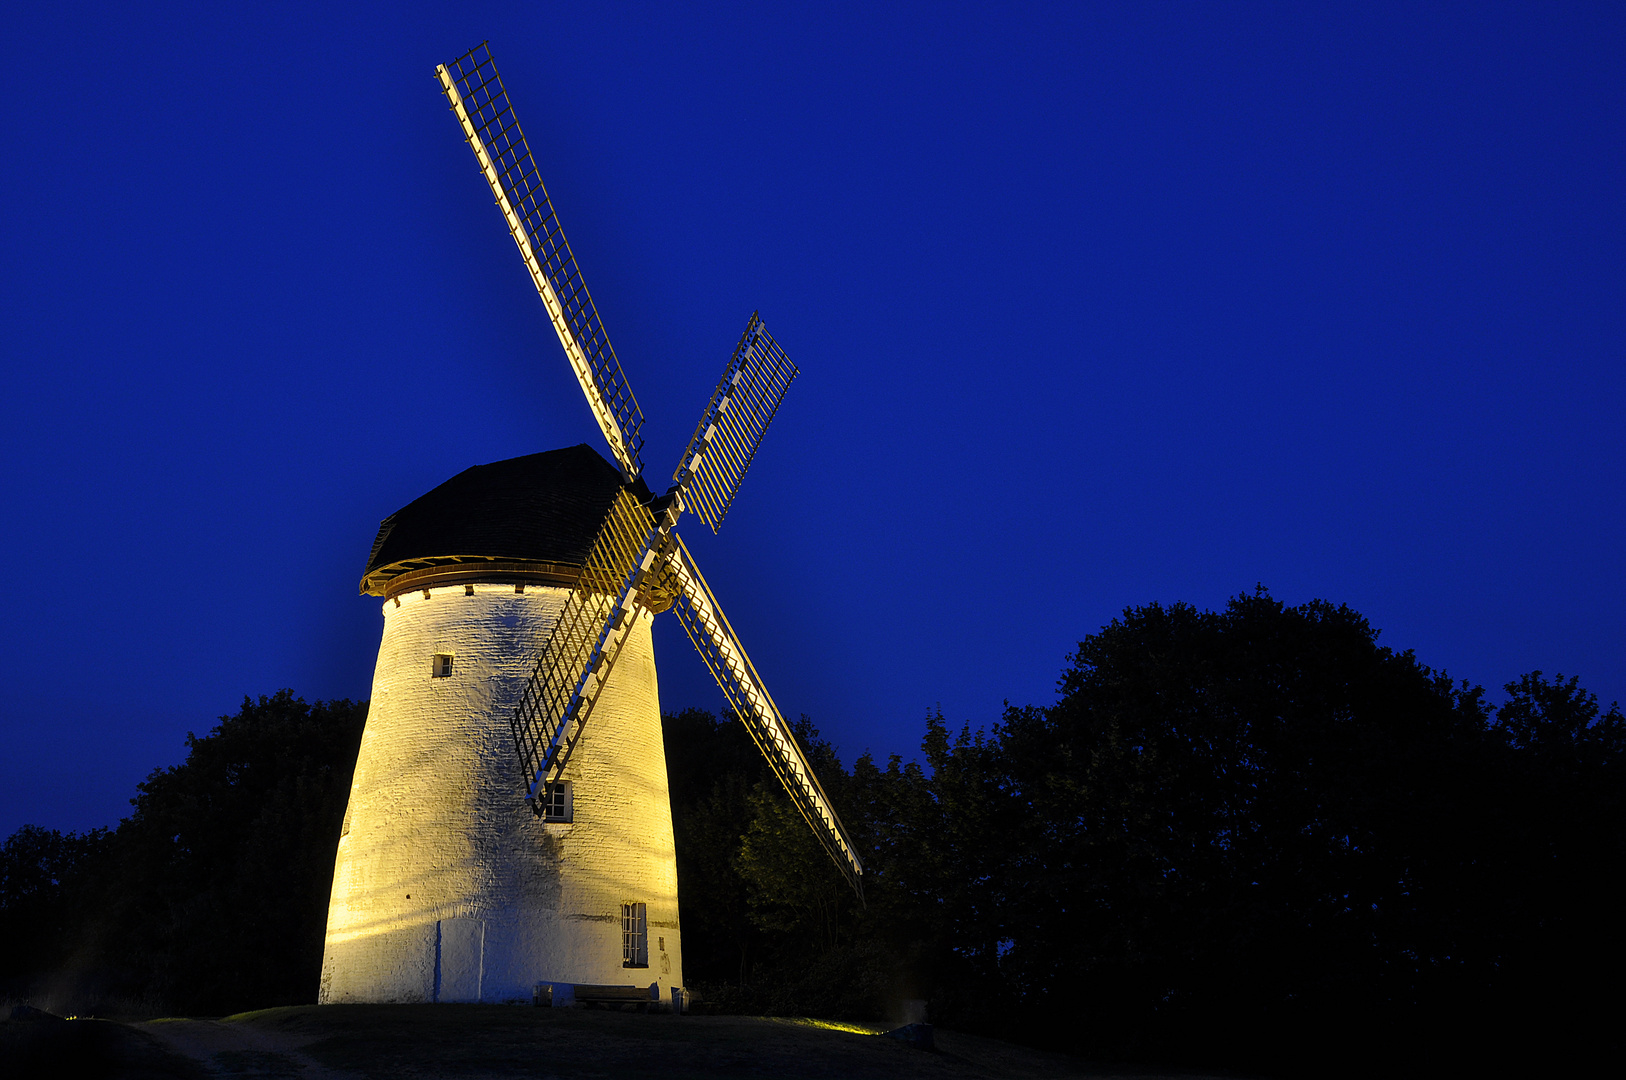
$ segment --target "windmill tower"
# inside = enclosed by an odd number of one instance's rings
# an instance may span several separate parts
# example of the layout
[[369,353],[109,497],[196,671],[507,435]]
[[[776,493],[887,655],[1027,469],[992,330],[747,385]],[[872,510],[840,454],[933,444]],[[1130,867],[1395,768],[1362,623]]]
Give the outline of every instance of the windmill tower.
[[642,477],[641,415],[558,223],[486,45],[435,71],[541,298],[616,463],[583,445],[470,468],[389,516],[379,528],[360,591],[383,599],[385,623],[366,724],[336,860],[320,988],[321,1002],[526,1000],[536,982],[681,986],[681,925],[651,623],[671,608],[816,836],[861,896],[861,863],[819,782],[674,528],[686,510],[717,530],[796,369],[753,314],[664,494],[655,496]]

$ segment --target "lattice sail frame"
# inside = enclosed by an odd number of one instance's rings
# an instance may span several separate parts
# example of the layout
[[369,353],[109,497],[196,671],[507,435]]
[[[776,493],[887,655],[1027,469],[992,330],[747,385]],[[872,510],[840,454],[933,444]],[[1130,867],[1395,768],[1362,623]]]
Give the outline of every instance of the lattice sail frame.
[[485,42],[463,57],[435,69],[441,88],[460,124],[537,289],[581,387],[623,473],[629,481],[641,474],[642,414],[614,352],[546,192],[530,150]]
[[575,747],[626,640],[645,607],[660,611],[668,604],[671,586],[664,583],[666,548],[671,543],[670,522],[659,518],[625,488],[619,490],[589,551],[578,581],[571,591],[523,691],[510,724],[527,786],[527,799],[534,799],[548,780],[557,778]]
[[693,643],[796,806],[830,856],[862,898],[862,864],[840,820],[794,736],[763,683],[680,537],[673,534],[667,564],[677,589],[673,607]]
[[754,313],[672,477],[681,493],[684,509],[692,511],[717,533],[765,432],[798,370],[764,328],[758,314]]
[[[669,499],[645,505],[625,487],[617,493],[512,717],[512,731],[531,800],[564,769],[629,634],[646,608],[658,612],[675,603],[689,636],[797,807],[862,900],[862,863],[803,753],[672,526],[687,505],[716,533],[786,390],[798,373],[754,313],[681,461]],[[641,474],[642,416],[575,262],[487,46],[483,44],[435,72],[530,274],[584,394],[629,486]]]

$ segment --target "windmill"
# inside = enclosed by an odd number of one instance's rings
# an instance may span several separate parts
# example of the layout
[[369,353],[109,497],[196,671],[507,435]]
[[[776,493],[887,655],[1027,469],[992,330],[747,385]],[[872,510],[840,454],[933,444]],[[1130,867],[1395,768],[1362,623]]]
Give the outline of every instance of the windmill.
[[614,468],[584,445],[468,469],[383,521],[369,558],[361,592],[385,597],[385,634],[335,869],[320,995],[322,1001],[513,1000],[539,981],[612,984],[639,967],[673,987],[682,981],[675,870],[649,623],[670,608],[815,836],[861,898],[862,865],[839,817],[675,527],[686,510],[717,531],[797,369],[753,313],[663,494],[655,496],[643,478],[639,409],[566,241],[486,44],[434,72],[498,206],[610,451]]

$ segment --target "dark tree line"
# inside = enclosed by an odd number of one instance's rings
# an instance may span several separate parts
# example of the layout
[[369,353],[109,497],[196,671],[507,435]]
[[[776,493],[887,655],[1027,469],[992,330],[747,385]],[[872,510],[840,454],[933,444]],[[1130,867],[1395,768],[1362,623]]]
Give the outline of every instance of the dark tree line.
[[801,734],[865,857],[867,906],[859,907],[737,730],[689,713],[669,725],[683,903],[686,978],[743,1009],[877,1016],[897,997],[928,997],[935,1021],[1109,1057],[1162,1059],[1273,1070],[1414,1069],[1620,1049],[1621,894],[1626,881],[1625,720],[1570,680],[1532,673],[1507,686],[1508,701],[1492,711],[1481,694],[1384,647],[1357,612],[1320,602],[1289,609],[1263,594],[1236,598],[1221,612],[1152,605],[1133,610],[1079,644],[1049,708],[1012,708],[987,733],[951,732],[941,716],[928,717],[921,765],[861,757],[846,771],[805,723]]
[[[927,998],[935,1022],[1112,1058],[1158,1059],[1289,1072],[1418,1068],[1619,1048],[1616,973],[1626,953],[1618,910],[1626,872],[1626,721],[1571,680],[1532,673],[1509,685],[1502,706],[1386,647],[1358,613],[1322,602],[1288,609],[1261,592],[1208,613],[1183,605],[1134,608],[1083,642],[1067,662],[1053,706],[1008,709],[999,723],[977,733],[927,717],[920,763],[860,757],[847,769],[804,717],[797,732],[864,857],[866,904],[859,905],[738,724],[694,709],[665,719],[682,909],[685,980],[715,1009],[882,1019],[900,998]],[[286,692],[252,703],[190,746],[185,764],[151,774],[119,828],[65,836],[28,827],[0,848],[0,992],[23,993],[53,979],[177,1012],[214,1013],[313,998],[332,862],[365,707],[347,702],[307,705]]]
[[0,996],[28,997],[77,1012],[214,1014],[312,1000],[319,975],[331,874],[367,706],[347,701],[306,703],[286,690],[245,704],[205,736],[189,735],[183,764],[153,771],[139,786],[131,814],[116,827],[77,834],[25,827],[0,846]]

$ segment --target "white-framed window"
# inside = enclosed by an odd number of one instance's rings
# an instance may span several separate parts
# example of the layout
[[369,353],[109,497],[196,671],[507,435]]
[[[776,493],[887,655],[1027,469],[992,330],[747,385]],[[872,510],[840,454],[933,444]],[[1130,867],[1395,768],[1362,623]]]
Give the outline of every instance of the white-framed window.
[[453,656],[449,654],[437,654],[433,656],[432,667],[432,677],[440,678],[451,677],[453,670]]
[[646,903],[632,902],[622,904],[623,968],[647,968],[648,964],[647,920]]
[[572,786],[570,781],[545,782],[542,793],[540,809],[543,820],[550,822],[571,822],[573,817]]

